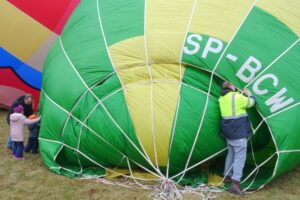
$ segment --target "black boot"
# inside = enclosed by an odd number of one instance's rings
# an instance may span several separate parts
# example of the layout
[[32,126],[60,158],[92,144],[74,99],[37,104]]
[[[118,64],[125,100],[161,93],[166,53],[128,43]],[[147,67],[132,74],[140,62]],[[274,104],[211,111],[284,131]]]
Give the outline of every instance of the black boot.
[[240,189],[240,183],[237,181],[232,179],[232,183],[231,187],[228,191],[234,194],[236,194],[242,196],[246,194]]

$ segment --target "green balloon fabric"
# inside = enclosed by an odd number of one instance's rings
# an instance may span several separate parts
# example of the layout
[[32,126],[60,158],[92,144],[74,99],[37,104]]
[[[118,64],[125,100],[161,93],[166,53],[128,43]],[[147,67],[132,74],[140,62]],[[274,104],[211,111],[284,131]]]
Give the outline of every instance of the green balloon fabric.
[[[45,63],[40,101],[40,108],[42,115],[42,124],[40,132],[40,151],[45,163],[53,172],[73,177],[88,175],[105,176],[105,172],[118,168],[137,169],[146,171],[160,180],[168,178],[183,184],[190,180],[208,181],[197,176],[202,165],[209,165],[210,171],[222,175],[226,153],[226,143],[220,135],[220,112],[218,102],[223,81],[233,82],[240,91],[245,87],[249,88],[258,101],[255,109],[249,110],[249,117],[255,134],[248,140],[248,153],[242,181],[243,189],[258,189],[283,173],[300,164],[300,142],[299,138],[300,122],[299,102],[300,66],[300,46],[299,42],[300,28],[300,2],[291,0],[285,1],[257,0],[217,0],[213,1],[153,0],[149,1],[137,0],[82,0],[70,18],[61,35],[50,50]],[[130,178],[137,178],[130,174]]]

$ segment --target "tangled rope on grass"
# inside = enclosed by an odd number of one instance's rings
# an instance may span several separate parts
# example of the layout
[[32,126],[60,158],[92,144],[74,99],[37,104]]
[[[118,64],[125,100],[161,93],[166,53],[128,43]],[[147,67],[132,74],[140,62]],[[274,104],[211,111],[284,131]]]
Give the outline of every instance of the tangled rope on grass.
[[182,197],[181,193],[176,186],[174,182],[170,179],[164,179],[160,186],[156,188],[154,192],[150,195],[151,198],[155,200],[166,200],[173,199],[175,200],[182,199]]
[[155,200],[179,200],[183,199],[183,194],[192,194],[198,196],[202,200],[211,200],[215,198],[216,198],[216,194],[224,191],[224,189],[216,187],[212,187],[205,184],[202,184],[195,188],[190,186],[183,187],[178,185],[173,181],[169,179],[165,179],[160,185],[160,186],[155,188],[155,191],[149,197]]
[[[157,185],[142,185],[145,187],[141,187],[141,184],[137,185],[136,183],[129,181],[123,182],[111,181],[101,177],[93,178],[95,178],[97,183],[101,183],[103,184],[119,186],[130,189],[134,189],[141,188],[146,189],[152,191],[152,192],[149,196],[151,199],[156,200],[179,200],[183,199],[183,195],[186,194],[190,194],[194,195],[198,197],[202,200],[211,200],[216,198],[218,193],[224,192],[224,189],[219,187],[215,187],[209,186],[205,184],[200,184],[199,186],[195,187],[187,186],[183,187],[179,185],[176,184],[173,180],[169,179],[164,179],[159,186]],[[93,179],[90,177],[85,177],[87,178],[82,178],[85,179]]]

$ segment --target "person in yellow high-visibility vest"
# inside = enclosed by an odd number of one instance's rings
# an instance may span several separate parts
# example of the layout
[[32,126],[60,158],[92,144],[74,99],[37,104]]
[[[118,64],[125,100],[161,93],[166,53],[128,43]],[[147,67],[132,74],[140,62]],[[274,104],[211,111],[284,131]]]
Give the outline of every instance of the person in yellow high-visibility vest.
[[243,174],[243,170],[246,158],[247,148],[247,140],[252,134],[252,129],[248,117],[246,110],[247,109],[255,106],[256,102],[255,98],[251,94],[251,92],[247,89],[243,89],[243,94],[235,91],[235,87],[232,83],[228,82],[224,82],[222,86],[222,93],[219,102],[221,113],[222,118],[221,123],[221,135],[225,138],[227,142],[228,152],[226,159],[224,173],[225,178],[224,181],[227,182],[231,182],[231,187],[229,190],[229,192],[240,195],[244,195],[244,193],[240,187],[240,181]]

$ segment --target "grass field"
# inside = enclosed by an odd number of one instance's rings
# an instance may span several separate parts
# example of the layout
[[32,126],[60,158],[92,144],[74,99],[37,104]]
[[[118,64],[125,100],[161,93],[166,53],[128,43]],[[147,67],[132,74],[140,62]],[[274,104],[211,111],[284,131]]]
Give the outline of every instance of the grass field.
[[[65,199],[75,200],[88,199],[103,199],[107,200],[114,199],[150,199],[151,191],[134,188],[134,189],[97,183],[95,180],[88,180],[72,179],[51,173],[44,165],[39,155],[25,154],[26,161],[16,161],[12,159],[11,153],[5,151],[5,147],[8,131],[8,127],[5,121],[6,112],[1,111],[0,114],[0,200],[11,199],[33,200],[48,199],[52,200]],[[299,167],[285,174],[279,178],[273,181],[261,190],[247,195],[242,199],[257,200],[267,199],[290,200],[296,200],[300,199],[300,165]],[[241,199],[237,197],[226,192],[225,192],[216,196],[216,199]],[[183,199],[199,199],[201,197],[189,194],[185,194]]]

